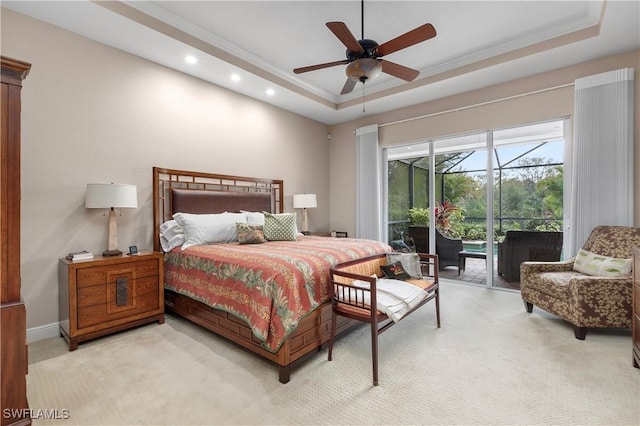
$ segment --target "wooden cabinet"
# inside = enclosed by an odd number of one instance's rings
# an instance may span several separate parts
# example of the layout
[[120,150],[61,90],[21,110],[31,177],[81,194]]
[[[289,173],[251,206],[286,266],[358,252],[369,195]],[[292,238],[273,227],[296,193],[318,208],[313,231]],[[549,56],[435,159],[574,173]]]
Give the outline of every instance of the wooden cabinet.
[[26,330],[26,309],[21,297],[20,225],[21,191],[20,174],[21,138],[21,94],[22,82],[30,70],[31,65],[14,59],[1,57],[1,114],[0,173],[1,188],[0,195],[0,345],[1,407],[3,411],[1,417],[1,425],[18,425],[31,424],[28,408],[26,387],[27,361]]
[[59,259],[59,290],[60,335],[68,341],[69,350],[76,350],[78,343],[146,323],[158,321],[161,325],[164,321],[163,261],[162,254],[157,252],[142,252],[136,256],[98,257],[92,260],[74,261]]
[[634,248],[633,253],[633,326],[632,337],[633,343],[633,364],[636,368],[640,368],[640,248]]

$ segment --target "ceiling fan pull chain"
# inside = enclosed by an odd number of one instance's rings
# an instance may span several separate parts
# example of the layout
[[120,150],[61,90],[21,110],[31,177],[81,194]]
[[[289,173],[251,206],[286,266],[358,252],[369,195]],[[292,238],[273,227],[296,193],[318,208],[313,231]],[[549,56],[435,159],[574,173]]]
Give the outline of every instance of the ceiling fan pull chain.
[[365,83],[363,80],[362,93],[362,112],[365,113]]

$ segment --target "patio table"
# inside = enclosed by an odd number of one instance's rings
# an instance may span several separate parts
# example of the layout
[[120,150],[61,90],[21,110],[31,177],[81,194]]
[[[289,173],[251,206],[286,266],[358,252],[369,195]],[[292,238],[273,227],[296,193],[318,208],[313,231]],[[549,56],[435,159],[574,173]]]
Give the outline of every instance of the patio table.
[[486,260],[486,252],[479,252],[463,250],[458,253],[458,275],[460,275],[461,270],[465,270],[466,260],[467,257],[471,258],[484,259]]

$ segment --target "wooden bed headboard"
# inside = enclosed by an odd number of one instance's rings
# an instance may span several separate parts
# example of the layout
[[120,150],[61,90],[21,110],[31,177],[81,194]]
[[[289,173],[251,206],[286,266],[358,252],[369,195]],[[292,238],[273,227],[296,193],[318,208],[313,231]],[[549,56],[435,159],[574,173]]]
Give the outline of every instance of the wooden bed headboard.
[[202,214],[206,213],[237,212],[241,210],[250,211],[268,211],[274,213],[282,213],[284,209],[283,180],[242,177],[153,167],[154,251],[161,251],[159,232],[160,225],[164,222],[171,219],[173,214],[177,212]]

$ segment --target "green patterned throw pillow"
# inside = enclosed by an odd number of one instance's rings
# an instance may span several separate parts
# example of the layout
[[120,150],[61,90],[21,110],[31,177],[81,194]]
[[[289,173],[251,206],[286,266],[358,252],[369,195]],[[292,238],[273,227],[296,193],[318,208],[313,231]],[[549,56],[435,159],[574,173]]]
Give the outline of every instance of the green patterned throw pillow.
[[298,234],[296,222],[296,213],[289,213],[273,214],[265,212],[264,214],[265,218],[265,222],[263,227],[265,238],[270,241],[293,241],[297,240],[297,234]]
[[263,227],[262,225],[253,225],[245,223],[237,223],[237,228],[238,240],[239,244],[258,244],[266,242],[266,240],[264,236]]
[[632,258],[620,259],[599,255],[582,249],[581,248],[575,258],[573,270],[587,275],[596,276],[603,276],[610,277],[628,275],[631,273]]

